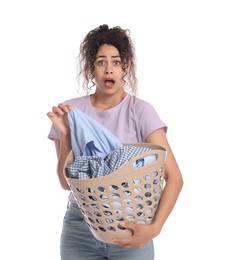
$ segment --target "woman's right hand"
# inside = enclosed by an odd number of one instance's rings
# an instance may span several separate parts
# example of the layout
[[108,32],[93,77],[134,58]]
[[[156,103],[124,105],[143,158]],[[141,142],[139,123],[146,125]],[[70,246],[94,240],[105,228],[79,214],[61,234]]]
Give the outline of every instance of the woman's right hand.
[[48,118],[50,119],[60,132],[60,134],[65,135],[67,135],[69,132],[69,126],[67,114],[72,108],[71,106],[66,104],[61,103],[57,106],[53,106],[51,111],[47,113]]

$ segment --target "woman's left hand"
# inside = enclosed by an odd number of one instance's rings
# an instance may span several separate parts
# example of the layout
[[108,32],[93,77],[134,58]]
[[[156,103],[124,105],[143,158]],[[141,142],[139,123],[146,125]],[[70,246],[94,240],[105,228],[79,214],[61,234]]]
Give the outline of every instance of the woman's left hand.
[[128,248],[133,247],[142,248],[146,247],[147,243],[158,235],[161,232],[155,226],[155,224],[135,224],[128,222],[121,222],[121,226],[122,226],[127,229],[129,229],[131,230],[133,235],[131,237],[122,239],[114,239],[113,238],[112,243],[117,244],[124,248]]

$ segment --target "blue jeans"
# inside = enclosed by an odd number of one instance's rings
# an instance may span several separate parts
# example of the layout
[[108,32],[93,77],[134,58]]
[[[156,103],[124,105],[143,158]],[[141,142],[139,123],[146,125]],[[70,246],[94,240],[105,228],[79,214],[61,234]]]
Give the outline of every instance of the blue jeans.
[[67,210],[66,214],[64,218],[63,227],[61,237],[61,243],[60,248],[61,256],[61,260],[126,260],[154,260],[154,252],[153,243],[151,240],[145,248],[141,249],[137,248],[133,248],[125,249],[115,244],[107,244],[95,239],[88,227],[76,203],[70,203]]

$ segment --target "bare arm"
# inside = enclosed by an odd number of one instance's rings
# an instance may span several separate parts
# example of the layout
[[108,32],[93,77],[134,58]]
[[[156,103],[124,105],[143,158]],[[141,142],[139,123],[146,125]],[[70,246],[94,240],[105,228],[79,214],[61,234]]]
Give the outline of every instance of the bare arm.
[[71,149],[71,144],[70,133],[67,116],[67,112],[71,110],[71,107],[67,105],[61,104],[59,104],[56,108],[55,105],[52,109],[52,112],[48,112],[47,115],[49,118],[59,130],[60,134],[60,138],[59,140],[55,140],[55,144],[57,155],[58,160],[57,167],[57,174],[61,185],[63,189],[70,190],[69,186],[64,176],[64,164],[67,156]]
[[167,151],[167,157],[165,169],[165,179],[166,183],[163,192],[159,205],[158,209],[156,213],[154,221],[150,224],[144,225],[137,224],[133,224],[128,222],[120,224],[125,227],[132,230],[133,236],[129,238],[125,239],[115,239],[111,242],[116,243],[125,248],[133,247],[137,247],[142,248],[146,246],[149,240],[151,240],[157,236],[158,236],[166,220],[172,211],[177,200],[181,190],[183,186],[183,181],[180,170],[167,140],[166,135],[164,129],[159,129],[154,132],[147,137],[146,142],[158,145],[164,147]]
[[57,174],[62,188],[66,190],[70,190],[69,186],[64,176],[64,164],[67,156],[71,149],[71,144],[70,139],[68,136],[64,136],[59,140],[55,140],[55,144],[57,155],[58,160],[57,167]]
[[157,231],[160,232],[162,227],[169,215],[173,209],[181,190],[183,186],[183,179],[179,168],[173,153],[165,135],[164,129],[159,129],[153,133],[147,138],[146,142],[157,144],[163,147],[167,150],[167,157],[165,169],[165,177],[166,183],[160,202],[155,218],[153,225],[156,226]]

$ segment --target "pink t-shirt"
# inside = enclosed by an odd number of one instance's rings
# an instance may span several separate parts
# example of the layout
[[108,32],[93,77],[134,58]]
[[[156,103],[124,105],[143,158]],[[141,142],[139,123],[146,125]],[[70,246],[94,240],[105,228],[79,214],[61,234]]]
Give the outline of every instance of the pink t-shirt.
[[[77,108],[102,124],[108,129],[123,143],[130,143],[145,142],[146,138],[154,131],[160,128],[167,130],[167,126],[160,118],[153,106],[147,102],[133,95],[127,94],[125,98],[116,106],[110,109],[104,111],[96,110],[91,104],[89,95],[85,96],[79,97],[65,101],[64,103],[70,105],[74,108]],[[59,139],[59,134],[56,128],[52,125],[48,138],[52,140]]]

